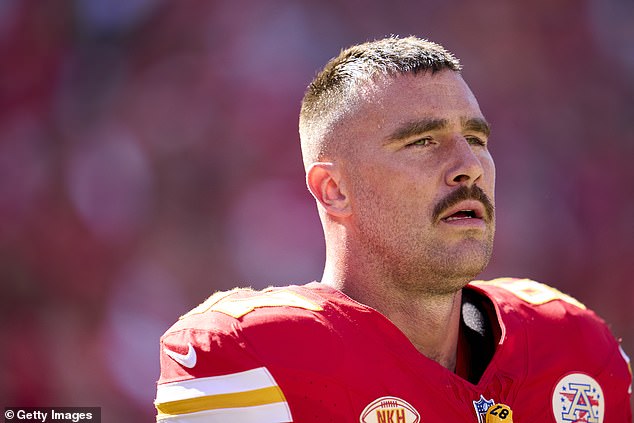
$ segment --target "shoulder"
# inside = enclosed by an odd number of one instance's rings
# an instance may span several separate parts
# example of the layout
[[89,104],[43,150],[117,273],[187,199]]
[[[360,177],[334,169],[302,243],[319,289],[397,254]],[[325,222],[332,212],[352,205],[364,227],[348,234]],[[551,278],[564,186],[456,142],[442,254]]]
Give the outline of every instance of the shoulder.
[[[587,307],[582,303],[576,299],[546,284],[529,279],[523,278],[514,278],[506,277],[486,281],[482,280],[477,280],[470,283],[469,286],[483,292],[496,304],[514,304],[518,306],[524,305],[527,309],[536,310],[540,310],[538,306],[551,303],[553,301],[567,309],[587,311]],[[573,308],[568,307],[568,305],[573,306]]]
[[[487,296],[494,305],[500,325],[503,330],[501,351],[509,356],[508,364],[519,354],[523,357],[526,383],[535,386],[542,386],[545,382],[548,389],[552,391],[555,385],[564,391],[568,385],[573,390],[582,383],[604,392],[605,406],[612,413],[623,413],[628,410],[631,375],[629,360],[604,320],[578,300],[550,286],[528,279],[502,278],[489,281],[474,281],[468,286]],[[553,390],[553,408],[557,398],[557,404],[570,403],[572,398]]]
[[160,351],[161,374],[158,381],[155,405],[158,412],[157,421],[177,417],[184,421],[201,417],[210,422],[241,421],[276,422],[292,420],[288,397],[294,383],[308,375],[331,375],[337,372],[337,360],[323,360],[324,355],[333,354],[340,346],[339,336],[334,335],[325,314],[334,312],[332,303],[338,301],[316,283],[303,286],[291,286],[261,290],[239,289],[216,293],[182,317],[161,336]]
[[318,290],[318,284],[314,283],[300,286],[296,285],[280,287],[270,287],[263,290],[256,290],[249,288],[238,288],[228,291],[216,292],[199,305],[184,315],[167,331],[166,335],[175,332],[185,330],[195,330],[234,334],[279,324],[298,325],[313,323],[324,323],[322,316],[324,310],[332,300]]
[[488,281],[474,281],[468,286],[483,293],[493,302],[506,342],[525,336],[529,353],[535,357],[542,357],[543,362],[556,361],[567,361],[584,363],[596,367],[597,371],[614,358],[621,362],[620,344],[604,320],[578,300],[550,286],[529,279],[501,278]]
[[489,281],[473,281],[468,288],[482,293],[493,303],[502,335],[496,354],[497,360],[495,364],[502,373],[510,372],[519,385],[532,387],[522,393],[522,403],[543,407],[549,397],[552,402],[552,411],[557,421],[581,421],[585,414],[593,414],[598,421],[620,421],[630,421],[629,400],[631,389],[631,375],[628,364],[629,360],[619,345],[606,322],[578,300],[548,285],[527,279],[502,278]]
[[[300,286],[272,287],[262,290],[240,288],[229,291],[215,293],[202,303],[181,317],[161,338],[161,353],[162,381],[213,374],[223,374],[275,363],[286,360],[288,365],[301,358],[307,359],[328,349],[335,348],[339,340],[331,325],[329,315],[333,313],[333,303],[338,300],[329,297],[328,291],[322,291],[317,283]],[[196,366],[189,368],[183,366],[172,352],[179,354],[187,354],[191,345],[198,356]]]
[[530,279],[510,278],[499,278],[494,280],[484,281],[473,281],[469,286],[484,293],[494,304],[502,320],[515,318],[530,330],[533,326],[542,331],[546,325],[549,331],[558,330],[569,331],[574,328],[588,334],[612,338],[608,327],[602,318],[575,298],[551,286]]

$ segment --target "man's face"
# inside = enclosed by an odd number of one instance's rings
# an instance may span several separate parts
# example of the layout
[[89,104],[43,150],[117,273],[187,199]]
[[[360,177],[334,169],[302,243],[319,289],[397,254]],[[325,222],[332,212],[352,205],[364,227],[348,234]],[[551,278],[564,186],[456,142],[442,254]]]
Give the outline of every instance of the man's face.
[[[374,85],[353,114],[341,123],[339,137],[343,146],[338,159],[352,211],[349,221],[349,229],[367,254],[381,257],[382,266],[404,283],[424,279],[432,280],[473,278],[485,268],[491,253],[495,226],[493,212],[495,173],[494,163],[487,147],[488,127],[474,96],[459,74],[451,71],[442,71],[435,74],[402,75],[383,79]],[[442,290],[446,287],[433,287]]]

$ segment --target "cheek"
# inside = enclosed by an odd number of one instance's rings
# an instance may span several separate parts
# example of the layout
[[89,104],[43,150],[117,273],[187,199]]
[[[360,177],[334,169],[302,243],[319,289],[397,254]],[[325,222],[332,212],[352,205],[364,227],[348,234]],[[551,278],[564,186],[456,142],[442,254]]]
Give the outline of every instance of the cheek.
[[493,199],[495,190],[496,170],[494,161],[491,155],[488,153],[481,158],[481,163],[483,171],[483,181],[481,186],[489,196]]
[[353,208],[358,213],[379,215],[385,219],[414,219],[418,220],[431,213],[433,194],[430,189],[433,183],[421,183],[425,178],[420,172],[415,174],[391,167],[375,166],[359,166],[350,177],[351,184],[350,197]]
[[384,207],[389,201],[393,190],[392,186],[392,180],[385,170],[377,166],[369,166],[361,165],[354,168],[349,174],[350,189],[349,192],[351,203],[356,206],[358,210],[363,211],[363,209],[374,205]]

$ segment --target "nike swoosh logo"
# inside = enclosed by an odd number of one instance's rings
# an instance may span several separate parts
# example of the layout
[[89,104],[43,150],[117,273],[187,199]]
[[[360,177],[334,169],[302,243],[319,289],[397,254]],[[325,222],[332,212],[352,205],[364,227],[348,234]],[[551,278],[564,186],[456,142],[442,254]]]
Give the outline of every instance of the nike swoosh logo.
[[191,369],[196,365],[197,357],[196,352],[191,343],[188,343],[188,350],[187,354],[181,354],[174,351],[170,350],[166,347],[164,347],[164,352],[171,358],[178,363],[183,366]]

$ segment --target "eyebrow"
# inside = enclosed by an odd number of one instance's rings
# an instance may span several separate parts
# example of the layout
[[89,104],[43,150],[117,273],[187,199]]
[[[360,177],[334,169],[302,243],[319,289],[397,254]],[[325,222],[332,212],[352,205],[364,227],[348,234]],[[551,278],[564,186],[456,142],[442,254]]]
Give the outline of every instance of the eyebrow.
[[402,140],[407,139],[420,134],[435,130],[443,129],[448,126],[448,121],[445,119],[424,119],[420,120],[407,122],[399,127],[386,138],[386,143],[389,143]]
[[490,126],[486,120],[482,118],[473,118],[467,119],[462,121],[462,125],[464,130],[478,132],[487,136],[488,137],[491,132]]
[[[422,119],[419,120],[407,122],[399,127],[386,138],[386,144],[407,139],[431,131],[444,129],[450,125],[447,119]],[[482,118],[465,118],[461,119],[462,130],[478,132],[488,137],[491,131],[490,126],[486,120]]]

